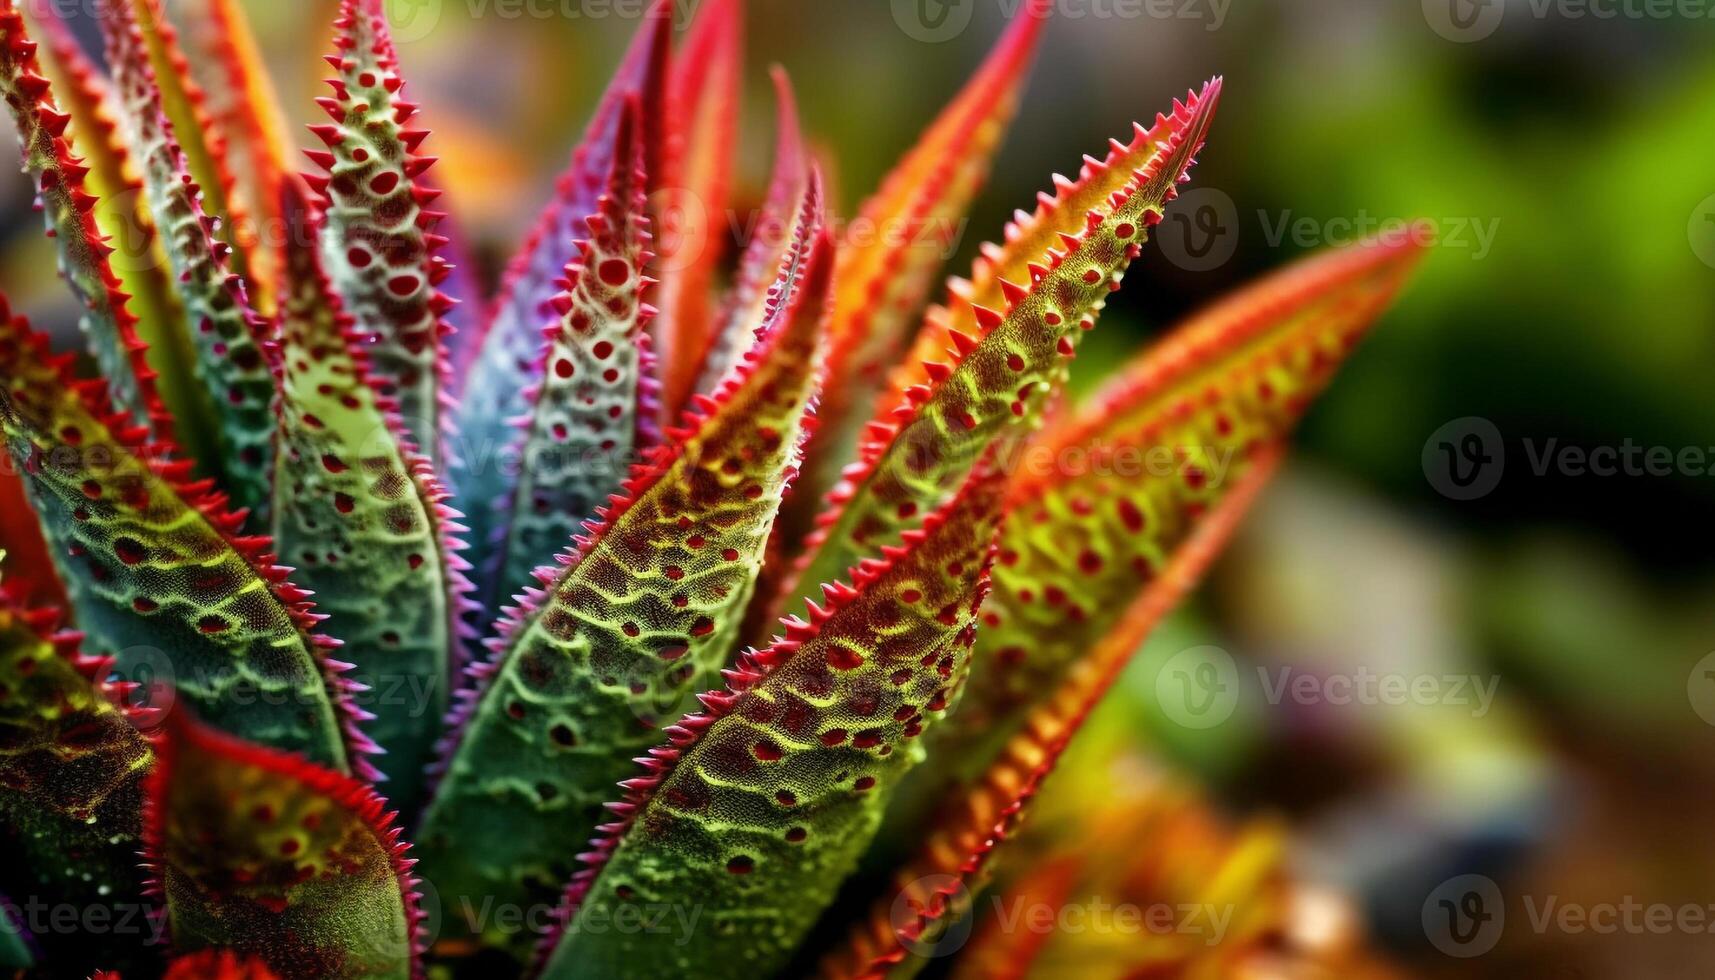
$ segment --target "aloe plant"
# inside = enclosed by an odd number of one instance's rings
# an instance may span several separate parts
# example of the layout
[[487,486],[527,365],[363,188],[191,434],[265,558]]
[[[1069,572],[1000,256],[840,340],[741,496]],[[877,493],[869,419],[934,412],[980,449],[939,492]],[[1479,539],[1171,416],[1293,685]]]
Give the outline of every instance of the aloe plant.
[[[1297,265],[1209,309],[1143,353],[1087,404],[1059,408],[1073,355],[1192,169],[1223,89],[1215,78],[1045,192],[925,311],[946,245],[915,234],[966,213],[1014,115],[1048,6],[1031,3],[862,210],[869,222],[909,232],[841,242],[784,73],[776,72],[775,163],[753,237],[730,266],[711,237],[664,226],[728,208],[742,42],[740,0],[705,3],[676,52],[667,2],[650,12],[496,295],[483,298],[457,270],[423,110],[411,101],[380,0],[341,0],[309,173],[295,176],[252,37],[232,0],[201,0],[182,34],[155,0],[104,7],[105,69],[49,13],[38,23],[0,0],[0,84],[98,376],[0,303],[0,429],[11,462],[0,491],[27,499],[36,521],[0,521],[10,560],[0,619],[0,824],[22,850],[0,875],[7,895],[146,908],[162,928],[130,944],[96,931],[4,936],[7,961],[180,976],[408,976],[515,969],[546,977],[912,973],[915,942],[946,926],[950,907],[926,879],[978,888],[1062,749],[1158,617],[1189,590],[1268,477],[1295,422],[1400,286],[1420,251],[1414,241],[1370,243]],[[899,882],[868,889],[855,868],[895,860]],[[1171,472],[1126,473],[1124,457],[1166,452]]]

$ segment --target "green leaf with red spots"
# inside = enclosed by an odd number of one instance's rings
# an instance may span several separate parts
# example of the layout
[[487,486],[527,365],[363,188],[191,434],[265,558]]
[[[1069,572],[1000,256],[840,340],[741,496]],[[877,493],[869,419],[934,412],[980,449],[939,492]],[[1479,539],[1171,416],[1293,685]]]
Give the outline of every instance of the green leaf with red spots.
[[1134,596],[1156,577],[1220,499],[1242,479],[1256,452],[1282,442],[1345,358],[1391,301],[1422,253],[1416,240],[1403,236],[1328,253],[1276,273],[1202,312],[1120,370],[1090,404],[1025,448],[1020,455],[979,652],[982,661],[959,730],[990,733],[1010,711],[1029,704],[1112,627]]
[[242,519],[206,481],[190,482],[188,465],[121,413],[110,412],[104,384],[74,378],[69,355],[51,355],[43,338],[0,302],[0,430],[71,596],[78,624],[101,649],[113,651],[127,676],[151,672],[170,676],[180,700],[194,705],[211,723],[262,743],[304,752],[324,765],[368,771],[347,747],[362,747],[338,674],[344,666],[326,657],[334,642],[313,632],[317,620],[302,593],[273,562],[268,538],[242,535]]
[[[880,980],[884,977],[910,977],[930,962],[916,951],[934,949],[936,940],[959,912],[956,896],[980,894],[999,850],[1009,840],[1028,806],[1078,730],[1159,620],[1183,600],[1217,556],[1279,462],[1279,447],[1264,452],[1175,554],[1163,570],[1124,611],[1107,635],[1056,683],[1044,686],[1033,710],[994,751],[985,755],[969,780],[941,795],[941,808],[926,827],[913,827],[907,840],[920,841],[864,915],[850,926],[847,937],[823,956],[818,974],[827,980]],[[931,757],[957,765],[943,739],[933,739]],[[979,655],[973,678],[986,667]],[[953,720],[963,725],[965,704]]]
[[138,335],[137,320],[108,260],[115,250],[104,241],[95,218],[96,199],[87,188],[87,168],[76,161],[64,137],[72,117],[59,111],[35,53],[37,49],[13,0],[0,0],[0,90],[19,135],[25,170],[34,184],[49,236],[56,241],[61,275],[84,310],[79,323],[87,343],[109,385],[113,406],[127,411],[163,437],[170,436],[170,421],[156,393],[155,373],[145,359],[146,346]]
[[335,41],[333,97],[317,100],[333,121],[309,128],[328,149],[306,152],[327,174],[311,178],[328,218],[329,275],[364,332],[372,376],[386,396],[394,398],[414,445],[437,466],[442,458],[443,401],[447,398],[446,321],[454,302],[437,288],[452,271],[439,252],[446,239],[434,232],[443,214],[429,207],[440,193],[419,179],[436,160],[419,152],[428,132],[410,125],[419,107],[404,99],[404,80],[380,0],[342,0]]
[[[830,237],[820,230],[821,199],[814,180],[801,224],[807,235],[784,261],[779,281],[801,267],[805,278],[791,301],[774,308],[757,344],[713,396],[699,398],[683,426],[671,429],[557,565],[544,568],[521,609],[512,611],[492,647],[496,659],[475,669],[477,684],[455,716],[443,781],[423,821],[419,839],[426,873],[449,908],[477,909],[487,901],[522,909],[548,907],[576,865],[577,844],[592,835],[614,784],[630,769],[629,759],[656,742],[658,730],[690,708],[726,665],[782,495],[791,480],[817,385],[821,320],[832,262]],[[490,917],[486,940],[526,951],[531,937],[512,935]]]
[[[58,613],[24,606],[7,586],[0,589],[0,837],[10,856],[0,874],[0,888],[14,901],[52,907],[66,902],[77,906],[136,907],[142,899],[135,855],[140,839],[141,782],[154,753],[120,704],[127,689],[107,682],[113,661],[80,653],[81,634],[61,630]],[[36,937],[57,964],[69,965],[62,957],[82,958],[112,939],[87,928],[56,928]],[[103,950],[117,957],[122,946],[134,957],[141,953],[143,934]]]
[[201,189],[194,181],[174,128],[164,112],[161,94],[142,34],[125,5],[114,5],[103,19],[107,53],[130,141],[143,172],[146,196],[176,281],[186,323],[194,345],[196,374],[203,396],[196,408],[217,434],[215,453],[199,461],[203,472],[213,474],[238,506],[254,512],[264,521],[271,496],[276,383],[263,349],[270,336],[262,319],[250,305],[245,286],[228,261],[232,248],[214,236],[215,218],[204,211]]
[[173,714],[148,783],[144,831],[147,867],[167,908],[167,925],[175,951],[226,950],[263,961],[272,971],[287,976],[338,978],[420,978],[419,958],[421,916],[401,834],[381,797],[366,784],[293,756],[240,740],[193,721],[185,711]]
[[359,335],[328,282],[316,245],[319,222],[294,182],[286,185],[285,203],[276,207],[287,219],[286,278],[281,287],[281,403],[273,533],[282,560],[295,568],[294,580],[317,595],[317,610],[329,616],[326,629],[343,641],[339,657],[355,666],[350,679],[366,688],[354,696],[371,716],[365,730],[384,752],[375,762],[386,778],[385,790],[393,805],[414,814],[424,795],[424,772],[432,757],[455,680],[462,637],[458,618],[469,602],[458,525],[426,460],[414,451],[390,401],[376,395]]
[[536,583],[532,573],[567,541],[621,483],[637,453],[659,439],[650,336],[644,330],[656,311],[644,301],[655,281],[643,273],[651,258],[638,112],[635,102],[628,104],[618,126],[613,167],[594,211],[585,219],[586,235],[565,271],[562,292],[550,301],[555,320],[543,331],[545,338],[516,445],[520,471],[501,522],[499,547],[484,575],[492,608]]
[[[812,604],[809,620],[785,619],[785,635],[727,671],[728,689],[703,696],[705,710],[668,729],[669,741],[641,759],[643,772],[621,784],[628,792],[589,850],[567,894],[564,931],[549,949],[542,976],[554,979],[682,975],[699,963],[739,964],[765,977],[780,971],[877,832],[889,793],[924,756],[923,739],[954,706],[968,670],[978,608],[987,589],[991,541],[1000,516],[1002,478],[982,466],[952,502],[876,559],[859,564],[847,583],[825,586],[826,607]],[[697,909],[695,925],[675,944],[654,936],[596,928],[593,924],[656,908]]]
[[65,136],[69,149],[88,170],[84,189],[96,198],[93,214],[97,228],[115,250],[107,259],[119,282],[119,289],[130,297],[125,306],[137,316],[136,334],[149,346],[145,354],[149,367],[157,373],[156,388],[173,422],[171,434],[192,459],[211,459],[214,453],[213,412],[207,405],[207,392],[195,378],[195,356],[185,324],[185,316],[136,166],[122,135],[118,100],[111,81],[90,60],[58,11],[47,11],[29,21],[42,39],[37,56],[61,109],[72,118]]
[[931,320],[913,358],[899,368],[864,435],[857,462],[847,467],[782,598],[798,595],[800,586],[831,579],[839,570],[897,537],[945,499],[982,453],[997,440],[1015,438],[1036,422],[1049,395],[1062,386],[1078,342],[1140,248],[1148,227],[1157,222],[1203,142],[1221,88],[1218,78],[1175,109],[1165,142],[1143,160],[1138,147],[1118,147],[1107,161],[1090,165],[1108,176],[1090,181],[1119,185],[1070,219],[1056,219],[1077,195],[1069,193],[1052,208],[1045,205],[1042,224],[1071,219],[1077,230],[1060,232],[1025,264],[1020,280],[1000,278],[997,304],[968,303],[973,330]]
[[1051,8],[1044,0],[1033,0],[1015,13],[1012,24],[977,71],[895,166],[855,218],[851,237],[841,247],[835,312],[830,324],[828,395],[819,407],[821,425],[807,451],[806,476],[818,478],[812,486],[819,492],[832,482],[833,471],[852,448],[868,408],[885,382],[887,369],[897,361],[950,249],[956,245],[971,202],[986,181],[992,160],[1015,114],[1037,43]]

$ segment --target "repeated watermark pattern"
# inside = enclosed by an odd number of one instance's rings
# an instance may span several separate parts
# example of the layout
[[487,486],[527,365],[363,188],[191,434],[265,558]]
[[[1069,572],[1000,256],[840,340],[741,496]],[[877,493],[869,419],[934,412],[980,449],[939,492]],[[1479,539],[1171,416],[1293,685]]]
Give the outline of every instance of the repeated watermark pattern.
[[1715,0],[1422,0],[1423,15],[1430,28],[1441,37],[1457,43],[1472,43],[1492,37],[1506,19],[1525,18],[1538,21],[1555,20],[1574,22],[1705,20],[1715,19]]
[[1155,240],[1162,255],[1175,266],[1189,272],[1204,272],[1219,268],[1234,258],[1240,242],[1254,232],[1258,241],[1271,250],[1289,247],[1298,250],[1348,247],[1368,240],[1391,246],[1409,242],[1463,256],[1472,261],[1486,260],[1493,252],[1500,230],[1500,218],[1465,215],[1430,218],[1381,215],[1362,208],[1348,215],[1310,216],[1292,209],[1241,211],[1233,197],[1217,187],[1195,187],[1181,193],[1156,231]]
[[1514,913],[1509,919],[1507,898],[1494,880],[1482,874],[1463,874],[1442,882],[1426,896],[1421,912],[1424,935],[1437,950],[1453,958],[1468,959],[1492,952],[1508,928],[1527,928],[1532,935],[1617,935],[1650,936],[1715,934],[1715,903],[1650,901],[1630,894],[1597,901],[1573,901],[1556,894],[1518,894]]
[[1226,22],[1233,0],[1044,0],[889,0],[893,19],[901,31],[914,40],[934,45],[960,37],[970,27],[979,4],[994,8],[1004,20],[1009,21],[1031,9],[1038,10],[1057,20],[1080,21],[1107,21],[1170,20],[1196,23],[1209,32],[1220,30]]
[[1273,706],[1322,707],[1337,709],[1447,706],[1462,709],[1475,719],[1487,716],[1496,701],[1500,676],[1452,672],[1426,673],[1376,670],[1362,664],[1349,670],[1312,671],[1290,666],[1256,665],[1251,685],[1232,655],[1217,645],[1199,645],[1178,652],[1159,665],[1154,678],[1155,699],[1163,716],[1182,727],[1198,731],[1219,726],[1232,717],[1245,697]]
[[1705,477],[1715,475],[1715,446],[1674,446],[1646,443],[1626,437],[1617,442],[1592,445],[1568,442],[1557,437],[1524,437],[1517,440],[1517,451],[1510,453],[1499,427],[1482,416],[1466,416],[1446,422],[1431,433],[1422,447],[1421,462],[1426,481],[1440,494],[1455,501],[1475,500],[1493,492],[1500,484],[1509,459],[1522,460],[1533,477],[1661,479],[1671,477]]

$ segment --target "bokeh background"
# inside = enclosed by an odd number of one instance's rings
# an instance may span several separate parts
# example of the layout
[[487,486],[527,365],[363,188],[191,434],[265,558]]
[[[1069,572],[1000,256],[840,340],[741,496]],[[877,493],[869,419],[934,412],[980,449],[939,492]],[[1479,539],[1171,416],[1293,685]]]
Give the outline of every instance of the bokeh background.
[[[1439,236],[1413,285],[1309,416],[1291,463],[1195,601],[1157,633],[1076,751],[1055,807],[1146,789],[1161,777],[1198,789],[1237,824],[1261,818],[1281,827],[1294,872],[1352,894],[1377,945],[1404,970],[1428,976],[1665,977],[1715,973],[1715,705],[1715,441],[1715,3],[1698,0],[1060,0],[1012,133],[948,265],[957,272],[1017,206],[1211,74],[1226,76],[1225,98],[1194,181],[1075,363],[1081,387],[1202,303],[1301,254],[1421,217]],[[627,0],[395,0],[400,48],[481,275],[492,278],[540,204],[637,20]],[[786,66],[845,219],[979,61],[1018,0],[751,0],[741,191],[759,194],[772,133],[766,66]],[[73,322],[20,176],[0,172],[0,288],[45,324]],[[305,122],[322,73],[328,0],[248,3],[286,103]],[[1173,680],[1187,663],[1213,665],[1234,692],[1216,718],[1175,712]],[[1472,943],[1451,942],[1439,902],[1462,899],[1478,874],[1504,914]],[[1339,693],[1385,676],[1419,685],[1406,704]],[[1617,457],[1613,473],[1579,465],[1580,453]],[[1286,679],[1307,678],[1308,697],[1270,693]],[[1670,908],[1674,922],[1630,914],[1628,906]],[[1585,924],[1552,914],[1570,905],[1596,916]]]

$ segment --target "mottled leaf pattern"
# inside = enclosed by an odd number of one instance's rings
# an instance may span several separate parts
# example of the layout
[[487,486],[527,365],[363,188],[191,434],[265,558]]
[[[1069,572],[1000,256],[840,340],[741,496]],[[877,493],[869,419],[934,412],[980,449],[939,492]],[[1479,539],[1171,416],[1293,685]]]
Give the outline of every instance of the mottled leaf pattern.
[[[556,980],[624,975],[684,975],[701,963],[743,963],[762,976],[779,971],[877,830],[889,791],[923,756],[922,739],[954,705],[968,670],[978,608],[987,589],[990,543],[1000,512],[1000,478],[980,470],[963,493],[895,548],[853,570],[850,583],[825,586],[826,607],[813,606],[808,620],[786,619],[784,638],[743,658],[727,675],[729,688],[703,696],[705,710],[668,729],[669,741],[643,758],[643,773],[622,784],[629,792],[584,858],[588,864],[567,893],[567,928],[547,958],[543,976]],[[686,942],[668,945],[655,937],[585,927],[632,909],[695,906],[702,912]]]
[[1120,371],[1091,404],[1022,452],[979,652],[985,663],[958,727],[981,731],[995,724],[1001,714],[1037,696],[1112,626],[1135,594],[1154,578],[1215,504],[1242,479],[1255,453],[1281,441],[1398,290],[1422,251],[1417,242],[1403,237],[1397,242],[1365,244],[1315,258],[1277,273],[1198,315]]
[[142,169],[147,199],[173,272],[196,355],[196,374],[217,434],[218,466],[208,466],[237,505],[265,517],[270,498],[275,381],[262,349],[269,339],[263,321],[250,306],[243,280],[229,267],[230,246],[212,236],[215,220],[203,210],[201,189],[193,180],[174,130],[167,120],[142,36],[122,4],[103,19],[107,50],[130,139]]
[[86,187],[87,169],[74,159],[64,138],[72,117],[58,110],[35,54],[36,47],[13,0],[0,0],[0,90],[19,135],[25,171],[34,183],[48,232],[58,248],[61,275],[85,310],[79,325],[109,387],[114,406],[126,410],[164,437],[170,435],[170,421],[155,391],[155,373],[145,360],[145,345],[138,335],[136,319],[108,260],[115,250],[103,240],[94,215],[96,200]]
[[273,970],[289,976],[337,978],[412,978],[422,976],[418,961],[420,913],[400,831],[381,798],[366,784],[298,758],[233,738],[175,712],[150,779],[144,829],[147,861],[168,911],[168,925],[175,950],[226,949],[262,960]]
[[558,551],[621,483],[638,451],[657,441],[655,385],[646,325],[655,312],[643,299],[654,281],[643,273],[651,257],[638,115],[635,102],[628,104],[617,131],[615,155],[607,189],[586,221],[586,236],[565,272],[563,291],[550,303],[556,318],[547,328],[518,446],[521,470],[501,532],[504,536],[489,573],[490,599],[505,601],[536,582],[531,575],[544,558]]
[[206,482],[190,483],[187,466],[122,415],[109,413],[102,384],[73,379],[67,356],[50,356],[44,339],[0,306],[0,430],[13,463],[24,473],[30,498],[72,597],[79,625],[99,648],[113,652],[127,672],[169,670],[180,700],[195,705],[211,723],[264,744],[300,751],[339,769],[359,763],[346,748],[363,742],[343,713],[337,664],[325,655],[335,642],[318,635],[304,595],[271,560],[269,539],[241,535],[241,519]]
[[[525,909],[551,902],[574,867],[577,845],[592,834],[610,790],[644,749],[714,681],[727,659],[782,495],[791,480],[816,386],[820,323],[831,266],[831,240],[805,220],[815,238],[798,243],[809,278],[794,304],[778,308],[755,349],[712,397],[700,399],[682,427],[674,428],[578,541],[503,625],[492,663],[478,666],[479,687],[455,717],[445,776],[419,833],[425,872],[451,907],[455,896],[487,896]],[[813,193],[805,206],[820,214],[820,193]],[[530,937],[509,937],[513,946],[527,949]]]
[[328,175],[313,179],[328,215],[326,241],[329,273],[364,332],[371,373],[383,394],[394,399],[413,442],[431,461],[440,462],[443,451],[443,401],[446,395],[445,320],[453,302],[436,287],[450,274],[450,265],[438,253],[445,239],[435,232],[442,213],[429,208],[439,193],[419,180],[436,160],[419,152],[428,131],[410,126],[418,106],[404,99],[404,80],[379,0],[342,0],[334,55],[328,59],[339,75],[330,81],[335,96],[318,100],[333,122],[310,127],[327,149],[306,152]]
[[820,971],[823,977],[877,979],[888,976],[910,976],[927,961],[910,953],[917,943],[932,942],[936,930],[946,927],[955,893],[979,893],[997,849],[1009,839],[1022,813],[1081,725],[1156,623],[1186,596],[1218,553],[1273,471],[1278,452],[1264,454],[1137,600],[1128,607],[1111,633],[1058,685],[1045,690],[1028,718],[967,784],[947,796],[943,811],[919,838],[924,842],[893,876],[893,887],[877,898],[868,917],[854,926],[848,939],[825,956]]
[[796,578],[796,587],[825,580],[872,549],[894,541],[951,491],[987,445],[1033,422],[1049,394],[1062,383],[1081,334],[1091,328],[1108,292],[1113,290],[1200,149],[1221,88],[1218,79],[1175,109],[1172,136],[1166,145],[1080,218],[1081,231],[1065,234],[1033,260],[1022,283],[1004,279],[1000,307],[973,306],[974,334],[952,329],[938,335],[947,345],[940,356],[902,365],[894,384],[902,393],[896,403],[884,398],[864,437],[858,462],[848,467],[832,492]]
[[388,779],[383,788],[393,805],[414,813],[423,795],[423,779],[450,699],[460,638],[456,615],[468,586],[455,535],[459,530],[427,463],[412,447],[389,402],[375,394],[359,337],[325,275],[315,244],[317,223],[295,185],[289,185],[281,211],[289,222],[286,277],[279,290],[282,304],[281,343],[283,406],[279,421],[274,534],[283,561],[297,568],[294,579],[317,595],[317,609],[330,617],[325,629],[344,640],[339,656],[355,666],[350,678],[365,687],[355,698],[372,718],[365,729],[385,753],[375,763]]

